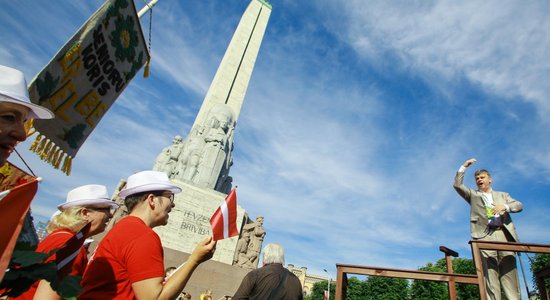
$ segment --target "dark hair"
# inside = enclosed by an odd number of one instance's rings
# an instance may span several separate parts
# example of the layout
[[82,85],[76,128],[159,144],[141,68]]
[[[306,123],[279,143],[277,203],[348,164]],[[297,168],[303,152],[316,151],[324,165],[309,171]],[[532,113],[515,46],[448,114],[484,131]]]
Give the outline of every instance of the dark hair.
[[138,203],[146,199],[149,194],[153,194],[155,196],[160,196],[166,191],[160,190],[162,191],[147,191],[129,195],[124,199],[125,206],[127,207],[129,213],[131,212]]

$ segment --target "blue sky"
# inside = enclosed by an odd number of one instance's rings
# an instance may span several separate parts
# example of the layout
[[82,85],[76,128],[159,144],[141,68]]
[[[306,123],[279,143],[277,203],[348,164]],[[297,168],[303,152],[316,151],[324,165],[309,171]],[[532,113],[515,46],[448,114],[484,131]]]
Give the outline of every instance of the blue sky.
[[[335,263],[416,268],[443,257],[437,248],[442,244],[469,258],[469,207],[452,189],[454,173],[465,160],[474,156],[479,162],[471,168],[492,170],[494,190],[503,190],[524,203],[524,211],[513,216],[521,241],[550,244],[550,207],[547,199],[550,194],[550,84],[550,18],[550,3],[543,1],[388,1],[326,0],[304,1],[272,0],[273,10],[236,129],[232,176],[239,187],[238,202],[253,216],[265,216],[266,242],[280,242],[286,249],[286,263],[307,267],[310,273],[322,275],[325,268],[335,277]],[[188,1],[160,0],[153,12],[151,78],[145,79],[138,74],[84,144],[74,161],[72,174],[68,177],[44,164],[28,150],[29,141],[18,149],[37,174],[45,178],[31,208],[38,218],[48,218],[70,189],[88,183],[104,183],[113,192],[119,180],[138,170],[150,169],[156,156],[177,135],[187,135],[225,50],[248,1]],[[19,67],[30,80],[103,2],[59,0],[52,2],[23,0],[5,2],[0,13],[0,26],[3,38],[0,47],[0,64]],[[474,186],[472,170],[468,171],[466,185]],[[147,37],[149,24],[147,17],[141,19]]]

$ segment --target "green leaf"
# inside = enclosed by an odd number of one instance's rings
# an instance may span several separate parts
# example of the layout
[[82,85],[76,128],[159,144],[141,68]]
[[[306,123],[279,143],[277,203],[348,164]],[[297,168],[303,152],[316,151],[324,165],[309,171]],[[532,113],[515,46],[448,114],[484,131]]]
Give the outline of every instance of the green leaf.
[[0,284],[0,289],[7,289],[9,297],[17,297],[30,288],[33,283],[39,280],[44,279],[49,281],[56,280],[56,267],[54,262],[50,262],[48,263],[42,263],[24,267],[18,267],[10,268],[8,272],[6,272],[4,278]]
[[61,297],[66,298],[70,298],[78,296],[78,295],[82,290],[82,286],[81,288],[80,282],[82,278],[79,276],[66,276],[61,282],[57,282],[57,284],[56,285],[52,284],[52,287]]
[[30,251],[16,250],[13,253],[10,265],[11,266],[15,265],[16,266],[26,267],[32,265],[40,263],[47,259],[50,255],[50,253],[46,253]]

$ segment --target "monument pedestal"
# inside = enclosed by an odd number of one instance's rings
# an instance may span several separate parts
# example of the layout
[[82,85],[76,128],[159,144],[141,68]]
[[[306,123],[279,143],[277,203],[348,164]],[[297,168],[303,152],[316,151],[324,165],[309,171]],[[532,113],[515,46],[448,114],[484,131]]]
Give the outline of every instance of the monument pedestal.
[[[209,222],[211,217],[220,205],[225,200],[226,195],[211,189],[202,188],[177,180],[172,180],[172,183],[182,188],[182,192],[175,195],[175,206],[170,213],[167,225],[155,227],[154,230],[160,237],[164,248],[172,249],[180,252],[191,253],[199,242],[212,235],[211,227]],[[237,243],[238,236],[218,241],[215,253],[212,260],[227,264],[232,265]],[[237,226],[240,233],[245,217],[245,211],[241,206],[237,206]]]
[[[219,299],[225,295],[233,296],[237,290],[246,274],[252,270],[235,266],[232,266],[215,261],[210,260],[203,263],[196,269],[184,288],[184,291],[190,293],[193,299],[199,299],[199,295],[207,289],[212,290],[214,300]],[[177,267],[189,258],[189,254],[170,249],[165,249],[165,259],[164,257],[165,267]]]

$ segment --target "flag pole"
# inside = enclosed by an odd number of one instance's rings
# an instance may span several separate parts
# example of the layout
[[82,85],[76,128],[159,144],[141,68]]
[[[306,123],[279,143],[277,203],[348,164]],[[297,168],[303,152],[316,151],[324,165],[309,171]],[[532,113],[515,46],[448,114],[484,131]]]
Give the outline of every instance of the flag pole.
[[148,3],[147,3],[145,7],[141,9],[138,13],[138,18],[140,18],[151,9],[155,6],[158,1],[159,0],[152,0]]

